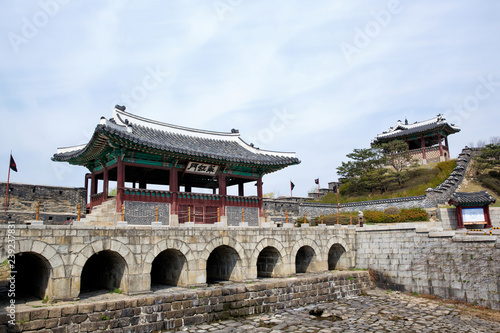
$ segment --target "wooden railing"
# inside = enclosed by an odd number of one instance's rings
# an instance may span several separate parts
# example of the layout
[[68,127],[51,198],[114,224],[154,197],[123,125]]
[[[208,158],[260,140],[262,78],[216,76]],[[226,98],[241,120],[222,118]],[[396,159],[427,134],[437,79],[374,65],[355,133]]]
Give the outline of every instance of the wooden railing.
[[105,200],[104,194],[103,192],[95,194],[91,195],[90,196],[90,209],[91,209],[96,206],[101,205]]
[[168,203],[172,203],[175,199],[178,205],[184,205],[221,206],[227,205],[228,206],[253,207],[259,207],[262,200],[256,197],[234,196],[225,196],[214,194],[183,192],[176,192],[147,189],[136,189],[124,188],[123,191],[123,201],[130,201],[153,202]]

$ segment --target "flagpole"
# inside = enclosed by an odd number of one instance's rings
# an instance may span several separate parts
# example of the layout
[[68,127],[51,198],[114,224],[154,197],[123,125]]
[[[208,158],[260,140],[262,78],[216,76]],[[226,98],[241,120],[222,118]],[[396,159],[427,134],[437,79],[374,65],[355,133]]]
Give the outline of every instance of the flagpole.
[[318,180],[318,201],[320,201],[320,188],[319,177]]
[[[10,158],[9,161],[9,165],[8,176],[6,189],[5,202],[4,211],[8,210],[7,209],[8,199],[9,186],[10,178],[10,169],[11,171],[10,162]],[[10,157],[11,159],[12,157],[12,153],[11,153]]]

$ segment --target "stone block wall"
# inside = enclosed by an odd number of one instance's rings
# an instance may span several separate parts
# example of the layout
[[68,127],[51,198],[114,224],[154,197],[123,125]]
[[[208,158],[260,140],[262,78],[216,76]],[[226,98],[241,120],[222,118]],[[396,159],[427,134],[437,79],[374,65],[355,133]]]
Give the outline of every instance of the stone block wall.
[[310,276],[271,280],[249,284],[238,284],[207,289],[178,291],[170,293],[148,295],[91,303],[81,302],[69,305],[57,306],[18,311],[16,315],[16,324],[11,326],[7,323],[10,318],[5,314],[0,316],[0,331],[16,331],[45,332],[49,329],[53,332],[90,332],[113,329],[126,332],[151,332],[174,329],[179,327],[273,311],[277,309],[291,308],[348,297],[359,295],[362,291],[373,287],[367,272],[350,272],[326,273]]
[[[82,214],[85,214],[86,192],[85,188],[61,187],[13,183],[9,183],[8,208],[7,212],[0,213],[0,223],[7,223],[8,219],[13,220],[17,223],[22,223],[27,220],[31,220],[35,218],[37,202],[40,202],[40,219],[42,219],[48,224],[61,224],[69,218],[76,218],[79,203],[81,204]],[[3,181],[0,185],[0,200],[4,205],[7,184]]]
[[492,223],[493,227],[500,227],[500,207],[491,207],[489,208],[490,212],[490,216]]
[[457,228],[457,220],[456,209],[454,208],[439,208],[441,209],[437,209],[437,218],[440,222],[444,230],[456,230]]
[[369,268],[377,272],[379,285],[395,290],[402,290],[424,294],[432,294],[445,298],[455,299],[496,309],[500,309],[500,286],[498,282],[500,278],[500,239],[495,236],[466,236],[453,231],[435,232],[409,225],[407,226],[396,225],[387,227],[357,228],[357,243],[356,264],[357,268]]

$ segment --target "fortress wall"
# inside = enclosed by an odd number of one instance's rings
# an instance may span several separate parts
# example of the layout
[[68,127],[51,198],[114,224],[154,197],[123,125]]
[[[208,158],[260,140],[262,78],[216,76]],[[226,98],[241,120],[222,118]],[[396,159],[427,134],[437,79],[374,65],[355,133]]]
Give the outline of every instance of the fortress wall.
[[[78,205],[80,202],[82,209],[82,214],[85,214],[86,192],[85,188],[63,187],[13,183],[9,183],[8,208],[6,212],[2,210],[0,214],[0,223],[7,223],[8,219],[13,220],[17,223],[22,223],[27,220],[34,220],[36,211],[37,202],[40,202],[40,218],[47,224],[51,224],[55,223],[60,224],[64,222],[67,218],[74,218],[77,214]],[[2,208],[5,203],[6,188],[7,182],[0,182],[0,200],[2,204]]]
[[0,315],[0,331],[13,331],[48,332],[92,332],[100,330],[115,330],[130,332],[155,332],[231,318],[274,311],[278,309],[291,308],[359,295],[362,291],[373,287],[367,272],[354,271],[350,272],[322,273],[316,275],[260,281],[250,284],[236,284],[215,288],[195,289],[151,294],[132,297],[116,297],[112,300],[89,303],[80,301],[72,304],[47,306],[42,308],[17,310],[14,326],[7,323],[10,319],[7,314]]
[[395,290],[402,290],[424,294],[432,294],[440,297],[454,299],[485,306],[495,309],[500,309],[500,248],[500,238],[496,236],[466,236],[454,231],[434,232],[427,229],[414,226],[395,225],[384,228],[379,226],[375,228],[357,228],[357,243],[356,264],[357,268],[370,268],[377,272],[378,282],[381,286]]

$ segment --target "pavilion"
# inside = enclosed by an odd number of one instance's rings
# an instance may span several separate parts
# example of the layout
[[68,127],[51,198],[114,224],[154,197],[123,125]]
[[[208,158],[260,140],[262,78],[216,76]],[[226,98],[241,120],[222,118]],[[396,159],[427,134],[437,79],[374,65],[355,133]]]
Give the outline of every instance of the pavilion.
[[[117,105],[110,120],[102,117],[89,142],[83,145],[58,149],[52,160],[86,167],[90,172],[85,177],[85,188],[90,183],[89,201],[86,206],[89,212],[109,199],[110,182],[116,182],[116,212],[120,211],[124,205],[130,210],[140,211],[139,216],[145,209],[150,212],[156,209],[164,213],[163,218],[170,219],[170,224],[183,223],[189,221],[207,224],[217,222],[219,217],[230,225],[236,225],[236,221],[241,221],[242,207],[252,225],[258,225],[259,218],[263,216],[262,185],[262,177],[266,174],[300,163],[293,153],[278,152],[262,150],[244,142],[240,137],[239,131],[234,129],[229,133],[216,132],[182,127],[144,118],[125,112],[125,107]],[[245,183],[254,183],[256,187],[256,195],[245,195]],[[227,195],[227,189],[232,186],[237,187],[237,195]]]
[[425,164],[435,162],[446,161],[450,159],[450,155],[448,141],[448,136],[461,130],[453,124],[449,124],[443,116],[439,114],[435,117],[426,121],[416,122],[410,125],[406,119],[404,124],[400,120],[395,127],[388,128],[389,130],[377,135],[375,139],[372,141],[372,145],[389,142],[393,140],[404,140],[408,145],[411,156],[421,164]]

